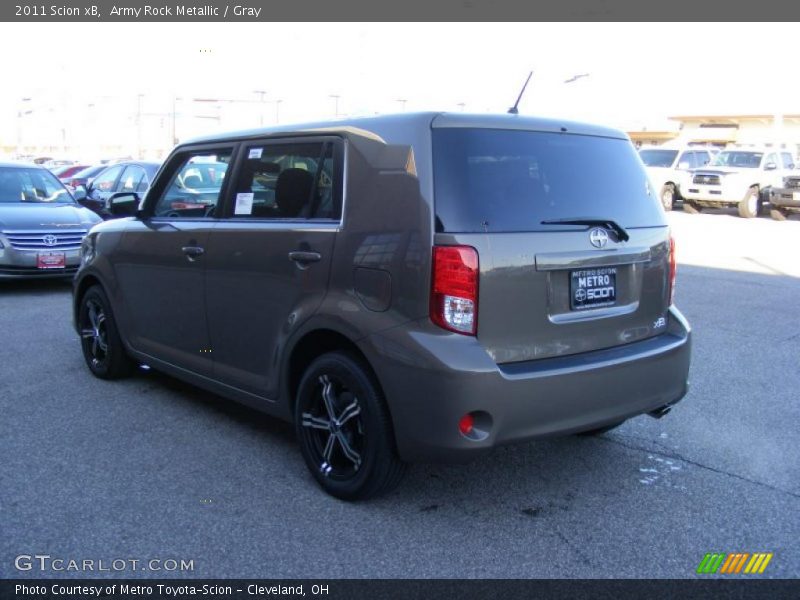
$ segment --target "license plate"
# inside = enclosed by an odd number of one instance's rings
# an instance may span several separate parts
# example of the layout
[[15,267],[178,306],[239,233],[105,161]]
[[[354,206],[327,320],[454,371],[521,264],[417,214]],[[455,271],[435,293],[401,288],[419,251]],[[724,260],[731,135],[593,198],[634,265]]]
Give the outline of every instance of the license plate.
[[800,192],[793,192],[792,196],[794,201],[800,201]]
[[616,301],[616,267],[606,267],[601,268],[570,271],[570,305],[572,310],[583,310],[614,305]]
[[42,269],[63,269],[66,265],[66,258],[64,252],[45,252],[43,253],[38,253],[37,260],[37,268]]

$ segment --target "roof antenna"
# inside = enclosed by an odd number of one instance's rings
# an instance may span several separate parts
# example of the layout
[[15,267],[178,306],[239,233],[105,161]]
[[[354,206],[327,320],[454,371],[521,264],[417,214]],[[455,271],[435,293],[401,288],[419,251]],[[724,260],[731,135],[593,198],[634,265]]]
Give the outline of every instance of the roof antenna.
[[532,70],[528,76],[516,101],[516,102],[508,111],[509,114],[514,114],[514,115],[518,114],[518,105],[532,76],[533,72]]

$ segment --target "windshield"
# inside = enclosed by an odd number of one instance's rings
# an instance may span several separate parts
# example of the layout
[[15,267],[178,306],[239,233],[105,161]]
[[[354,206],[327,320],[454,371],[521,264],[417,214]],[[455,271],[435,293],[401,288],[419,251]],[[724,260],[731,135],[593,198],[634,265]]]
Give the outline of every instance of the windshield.
[[437,231],[464,232],[552,231],[552,226],[542,225],[543,220],[587,218],[613,219],[623,227],[660,226],[664,224],[664,216],[633,145],[628,140],[572,134],[487,129],[443,128],[433,130],[435,211]]
[[652,149],[638,151],[640,156],[645,165],[649,167],[671,167],[678,153],[678,150]]
[[0,203],[28,202],[33,203],[75,203],[67,191],[54,175],[45,169],[18,167],[2,167],[0,171]]
[[730,166],[748,168],[759,168],[763,154],[760,152],[736,151],[723,151],[717,155],[711,164],[714,166]]

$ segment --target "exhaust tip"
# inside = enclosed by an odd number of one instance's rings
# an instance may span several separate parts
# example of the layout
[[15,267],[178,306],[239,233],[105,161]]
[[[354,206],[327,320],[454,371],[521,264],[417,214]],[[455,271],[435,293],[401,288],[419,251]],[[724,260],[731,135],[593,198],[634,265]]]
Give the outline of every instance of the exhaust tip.
[[659,419],[667,415],[672,409],[672,405],[665,405],[658,408],[648,413],[648,415],[654,418]]

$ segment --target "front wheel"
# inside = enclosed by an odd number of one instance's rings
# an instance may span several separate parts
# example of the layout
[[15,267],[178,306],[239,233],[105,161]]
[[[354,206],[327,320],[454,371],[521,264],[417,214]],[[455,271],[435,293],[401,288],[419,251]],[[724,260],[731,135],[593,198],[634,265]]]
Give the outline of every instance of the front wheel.
[[405,471],[405,465],[396,455],[391,419],[382,394],[371,372],[362,361],[350,354],[338,351],[322,355],[311,363],[300,382],[294,411],[295,427],[302,454],[308,468],[321,487],[330,494],[345,501],[366,499],[389,491],[398,485]]
[[749,189],[743,200],[740,201],[738,205],[738,212],[740,217],[745,218],[753,218],[757,217],[761,208],[761,202],[759,196],[759,190],[755,187]]
[[79,329],[83,354],[88,367],[96,377],[104,379],[118,379],[130,374],[134,365],[128,356],[122,342],[108,298],[100,285],[94,285],[88,289],[81,300],[78,317]]

